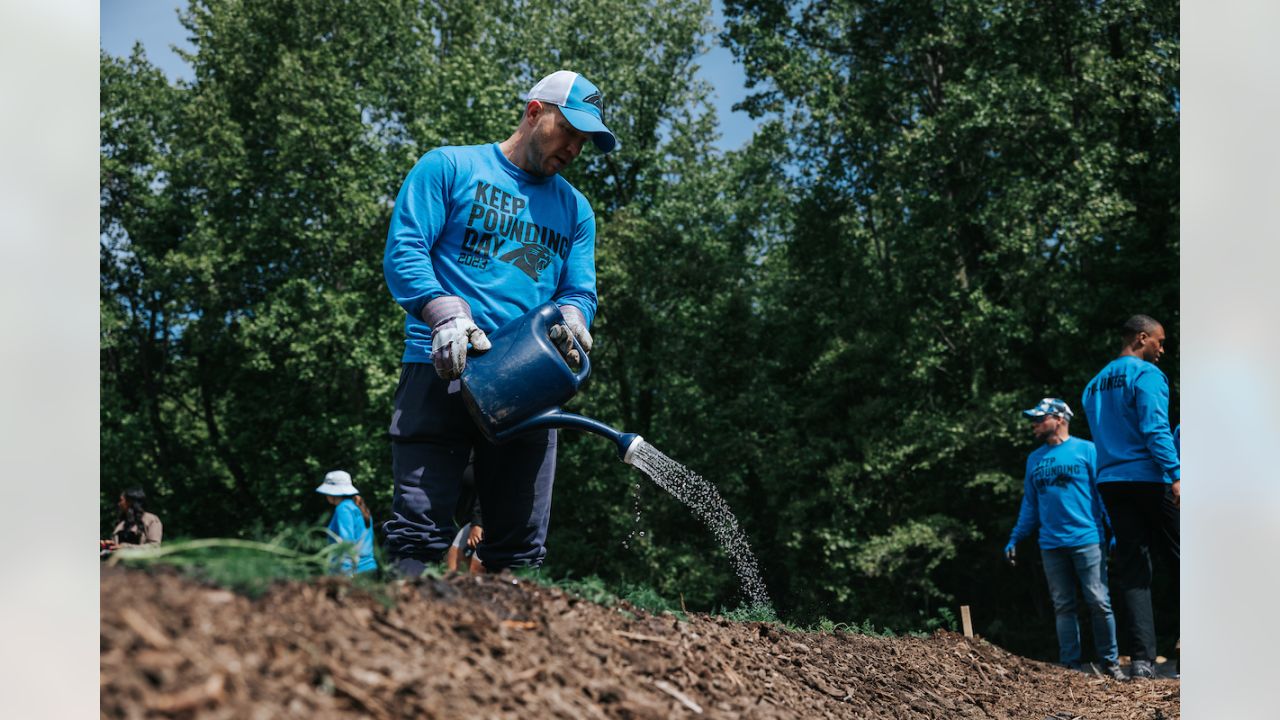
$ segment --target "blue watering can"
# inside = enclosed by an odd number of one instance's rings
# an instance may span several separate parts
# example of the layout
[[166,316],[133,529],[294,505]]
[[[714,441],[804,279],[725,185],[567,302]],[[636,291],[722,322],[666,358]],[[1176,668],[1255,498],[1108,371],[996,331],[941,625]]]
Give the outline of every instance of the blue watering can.
[[554,428],[571,428],[599,434],[615,442],[620,459],[627,463],[638,446],[639,434],[620,432],[594,419],[561,411],[560,406],[575,394],[590,372],[590,359],[575,337],[570,337],[581,359],[581,367],[575,373],[548,335],[554,325],[564,323],[563,315],[554,303],[545,303],[489,335],[492,346],[488,352],[468,358],[461,380],[462,395],[468,410],[483,433],[491,442],[502,443],[524,432]]

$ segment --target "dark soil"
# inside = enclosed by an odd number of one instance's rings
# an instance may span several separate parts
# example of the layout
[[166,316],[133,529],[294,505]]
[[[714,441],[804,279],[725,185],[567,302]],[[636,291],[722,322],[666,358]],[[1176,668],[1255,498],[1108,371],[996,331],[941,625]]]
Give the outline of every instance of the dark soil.
[[1018,657],[986,642],[943,631],[927,638],[877,638],[847,634],[801,634],[765,625],[692,614],[686,622],[624,606],[611,609],[506,576],[456,577],[390,585],[381,599],[340,579],[281,584],[256,601],[173,574],[103,567],[101,581],[101,710],[103,717],[296,718],[667,718],[671,717],[846,718],[1179,718],[1179,683],[1173,680],[1117,682]]

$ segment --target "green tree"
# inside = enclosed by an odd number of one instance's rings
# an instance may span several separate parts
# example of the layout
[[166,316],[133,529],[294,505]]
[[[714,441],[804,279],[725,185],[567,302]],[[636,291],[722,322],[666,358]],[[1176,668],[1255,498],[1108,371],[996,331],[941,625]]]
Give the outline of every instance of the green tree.
[[[717,154],[708,86],[693,79],[710,30],[706,0],[519,2],[280,0],[252,3],[198,0],[182,16],[192,40],[193,81],[171,85],[141,55],[102,58],[102,497],[105,524],[120,488],[139,483],[152,493],[171,533],[220,536],[324,512],[310,488],[331,467],[346,467],[384,518],[391,493],[386,427],[398,369],[404,317],[385,291],[379,265],[392,201],[406,172],[431,147],[503,140],[518,121],[521,92],[550,70],[578,69],[605,90],[606,118],[623,145],[607,157],[589,149],[566,174],[597,210],[599,295],[593,377],[570,408],[636,433],[715,483],[739,517],[784,617],[806,623],[825,617],[904,629],[928,627],[944,605],[962,597],[985,617],[1017,618],[981,631],[1014,647],[1051,647],[1043,622],[1021,617],[1043,580],[996,564],[1016,512],[1023,461],[1032,444],[1015,411],[1050,393],[1076,403],[1082,385],[1116,350],[1115,328],[1133,311],[1158,316],[1177,340],[1177,4],[1156,2],[1009,4],[988,0],[728,0],[723,40],[744,64],[755,93],[743,104],[760,122],[750,146]],[[737,579],[692,514],[618,461],[607,442],[563,433],[547,569],[554,575],[600,575],[615,586],[645,586],[700,609],[737,604]],[[1164,366],[1177,389],[1177,353]]]
[[138,483],[154,494],[185,488],[186,481],[197,476],[201,462],[197,443],[190,442],[196,426],[187,416],[177,417],[176,409],[185,401],[181,366],[174,354],[184,325],[183,308],[177,298],[181,282],[168,261],[177,240],[190,223],[177,189],[167,182],[174,168],[169,154],[180,106],[180,91],[168,85],[161,73],[146,62],[139,46],[129,58],[101,57],[101,268],[101,452],[104,528],[113,525],[116,499],[122,489]]
[[[383,289],[379,262],[390,206],[403,176],[422,153],[438,145],[484,142],[504,138],[519,117],[519,92],[552,68],[580,68],[607,89],[609,120],[623,138],[623,149],[605,158],[588,151],[570,177],[594,201],[599,216],[601,293],[599,371],[583,405],[610,422],[648,430],[667,381],[691,396],[690,369],[699,364],[699,333],[719,330],[715,307],[693,312],[708,297],[745,315],[744,242],[727,227],[731,193],[708,146],[716,129],[701,86],[690,79],[706,30],[707,2],[528,4],[515,9],[499,3],[367,3],[195,3],[183,17],[193,43],[193,82],[169,87],[159,75],[104,57],[104,84],[149,85],[132,95],[104,91],[103,120],[144,110],[155,95],[172,98],[156,154],[166,167],[118,204],[126,210],[153,194],[171,199],[160,215],[174,220],[159,250],[172,279],[164,294],[172,327],[162,356],[172,375],[169,403],[157,398],[158,416],[147,436],[169,437],[190,461],[172,471],[156,472],[157,450],[129,445],[128,428],[103,440],[106,501],[129,477],[142,477],[167,500],[169,528],[193,534],[224,534],[322,509],[310,496],[310,485],[328,467],[345,466],[385,512],[390,495],[386,428],[400,349],[402,316]],[[627,503],[627,471],[606,454],[603,444],[571,439],[563,454],[558,507],[582,507],[582,519],[612,514]],[[122,300],[110,279],[146,236],[136,217],[121,211],[103,262],[104,313]],[[104,409],[141,393],[135,379],[113,373],[104,383]],[[144,347],[133,338],[113,349],[123,361],[136,362]],[[139,141],[116,140],[104,129],[104,156]],[[707,294],[700,282],[708,269],[724,276]],[[661,314],[677,311],[691,322],[659,323]],[[136,410],[114,413],[122,424],[138,422]],[[678,356],[680,375],[657,371]],[[567,573],[590,565],[584,558],[562,565]],[[614,575],[645,561],[628,557]],[[545,38],[569,38],[554,47]]]
[[[805,498],[783,506],[781,527],[808,529],[778,543],[801,559],[802,585],[783,580],[796,604],[917,626],[933,604],[960,591],[991,608],[1004,607],[1009,597],[994,560],[1015,513],[1022,458],[1031,447],[1013,412],[1048,393],[1076,402],[1085,380],[1116,352],[1118,324],[1135,311],[1158,316],[1177,334],[1177,4],[1153,2],[1027,4],[979,0],[826,0],[822,2],[728,0],[726,39],[757,90],[743,105],[758,118],[777,118],[786,129],[795,192],[792,235],[763,263],[776,294],[766,305],[766,336],[776,336],[801,321],[813,343],[809,352],[768,354],[769,382],[788,388],[772,443],[795,454],[790,467],[768,483],[774,496]],[[926,518],[936,537],[915,532]],[[933,562],[941,554],[954,554],[955,562]],[[1176,360],[1165,368],[1176,384]]]
[[509,40],[487,19],[499,11],[499,3],[319,2],[264,3],[194,2],[182,18],[193,43],[193,82],[171,86],[137,54],[128,62],[103,57],[104,493],[108,498],[138,477],[159,492],[170,528],[196,535],[233,532],[323,509],[309,491],[325,470],[344,466],[383,505],[389,497],[385,428],[395,381],[402,314],[387,298],[378,261],[399,180],[425,148],[438,144],[489,141],[510,123],[517,79],[509,70]]

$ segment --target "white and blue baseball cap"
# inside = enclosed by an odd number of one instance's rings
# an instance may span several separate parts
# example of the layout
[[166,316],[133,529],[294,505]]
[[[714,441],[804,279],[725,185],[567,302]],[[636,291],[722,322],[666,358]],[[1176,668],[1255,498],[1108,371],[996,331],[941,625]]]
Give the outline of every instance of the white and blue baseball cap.
[[1022,411],[1023,415],[1029,418],[1037,418],[1049,415],[1055,415],[1063,418],[1069,421],[1074,416],[1068,405],[1061,398],[1049,398],[1044,398],[1033,408]]
[[595,146],[603,153],[608,153],[619,145],[617,138],[603,123],[603,97],[598,88],[583,76],[573,71],[559,70],[543,78],[528,93],[527,100],[537,100],[557,105],[566,119],[578,130],[590,135]]

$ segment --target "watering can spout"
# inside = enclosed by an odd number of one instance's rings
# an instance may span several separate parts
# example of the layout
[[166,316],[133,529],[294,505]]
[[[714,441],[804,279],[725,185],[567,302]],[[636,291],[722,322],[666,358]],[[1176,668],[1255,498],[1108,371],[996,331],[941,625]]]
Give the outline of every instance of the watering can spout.
[[500,442],[516,435],[535,430],[555,428],[570,428],[593,433],[605,437],[615,443],[620,461],[630,464],[643,438],[635,433],[624,433],[594,419],[556,409],[550,409],[525,420],[514,426],[497,434],[495,439]]
[[634,464],[634,459],[637,451],[644,442],[642,436],[635,433],[622,433],[616,441],[620,458],[625,464]]

